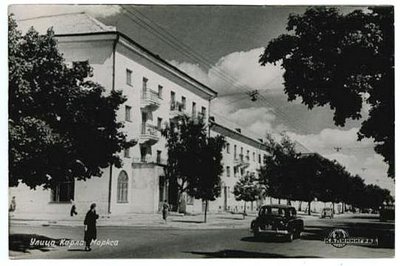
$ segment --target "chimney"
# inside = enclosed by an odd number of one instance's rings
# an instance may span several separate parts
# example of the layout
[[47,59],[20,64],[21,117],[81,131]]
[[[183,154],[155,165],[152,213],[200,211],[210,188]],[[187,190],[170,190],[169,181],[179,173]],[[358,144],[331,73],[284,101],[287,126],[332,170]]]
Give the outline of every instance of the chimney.
[[235,130],[240,133],[241,133],[241,129],[240,128],[236,128]]

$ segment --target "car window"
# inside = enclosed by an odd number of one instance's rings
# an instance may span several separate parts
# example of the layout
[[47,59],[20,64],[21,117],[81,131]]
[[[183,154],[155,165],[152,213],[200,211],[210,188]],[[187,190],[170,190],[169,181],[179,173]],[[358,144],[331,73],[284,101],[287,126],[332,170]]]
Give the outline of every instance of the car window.
[[268,208],[267,210],[267,214],[277,216],[284,216],[284,210],[282,208],[272,207],[273,208]]

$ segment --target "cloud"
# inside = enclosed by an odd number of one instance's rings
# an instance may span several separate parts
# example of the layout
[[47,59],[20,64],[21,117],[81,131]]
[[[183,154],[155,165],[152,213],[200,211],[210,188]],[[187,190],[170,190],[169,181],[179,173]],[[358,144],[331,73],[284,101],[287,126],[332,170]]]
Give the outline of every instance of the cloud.
[[8,11],[10,15],[12,12],[17,20],[30,18],[42,16],[55,15],[68,13],[85,12],[97,18],[102,17],[106,17],[116,15],[121,12],[121,8],[117,5],[80,5],[72,4],[70,5],[10,5]]
[[304,145],[312,150],[322,153],[333,152],[335,147],[338,147],[344,150],[349,149],[358,148],[356,149],[368,148],[368,147],[372,148],[373,144],[373,141],[369,139],[364,139],[361,141],[357,141],[357,132],[360,130],[357,128],[352,128],[348,130],[343,130],[337,129],[327,128],[322,130],[317,134],[313,134],[303,135],[290,132],[287,133],[290,137],[304,144]]
[[[277,131],[273,124],[276,118],[272,108],[264,107],[254,107],[255,103],[250,101],[250,96],[246,93],[252,90],[258,90],[263,94],[283,94],[283,70],[278,66],[271,65],[261,66],[258,62],[259,57],[265,48],[257,48],[247,51],[240,51],[229,54],[221,58],[212,66],[206,70],[199,65],[185,62],[179,62],[175,60],[169,62],[186,73],[187,73],[218,92],[218,98],[212,101],[212,107],[213,113],[225,117],[219,121],[230,124],[228,120],[239,125],[229,124],[234,127],[240,126],[243,130],[253,133],[259,137],[264,137],[267,132]],[[283,125],[277,125],[280,130],[287,127]]]
[[235,93],[245,95],[246,92],[253,90],[258,90],[262,93],[282,93],[283,89],[283,70],[278,66],[271,65],[261,66],[258,62],[259,57],[265,48],[258,48],[247,51],[240,51],[229,54],[221,58],[212,66],[206,70],[203,69],[198,65],[185,62],[179,62],[174,60],[169,62],[188,74],[198,79],[218,92],[220,98],[231,95]]

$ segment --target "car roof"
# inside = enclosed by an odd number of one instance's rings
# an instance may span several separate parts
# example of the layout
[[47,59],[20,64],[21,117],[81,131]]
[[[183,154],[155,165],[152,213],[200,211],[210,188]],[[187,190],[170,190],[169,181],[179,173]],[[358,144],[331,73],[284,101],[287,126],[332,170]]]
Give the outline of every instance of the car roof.
[[295,207],[287,205],[279,204],[271,204],[269,205],[263,205],[262,208],[275,208],[290,209]]

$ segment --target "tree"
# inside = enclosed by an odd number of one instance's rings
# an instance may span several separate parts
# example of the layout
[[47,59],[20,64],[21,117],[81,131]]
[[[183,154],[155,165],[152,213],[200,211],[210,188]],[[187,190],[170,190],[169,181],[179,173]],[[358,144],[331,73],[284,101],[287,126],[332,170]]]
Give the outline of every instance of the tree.
[[310,109],[319,106],[329,105],[334,112],[333,120],[337,126],[344,126],[347,119],[360,119],[362,107],[365,103],[370,106],[368,117],[364,120],[358,133],[359,140],[366,138],[373,138],[375,142],[375,151],[383,156],[385,162],[389,164],[388,175],[394,179],[394,11],[393,7],[371,7],[368,12],[357,10],[345,15],[341,14],[338,9],[330,7],[314,7],[307,9],[305,13],[301,15],[290,14],[286,28],[290,33],[281,35],[275,39],[271,40],[259,60],[262,66],[268,63],[281,63],[285,70],[284,77],[284,90],[290,102],[301,96],[302,102]]
[[120,91],[112,91],[106,95],[105,90],[102,86],[90,80],[92,69],[87,62],[74,63],[72,67],[68,67],[57,47],[57,42],[51,28],[42,36],[32,28],[23,36],[17,29],[17,25],[13,17],[9,15],[9,186],[16,186],[20,181],[32,188],[43,185],[46,189],[68,180],[75,178],[84,180],[93,176],[101,176],[102,169],[110,165],[121,166],[121,161],[117,153],[123,149],[133,146],[136,142],[128,139],[121,131],[124,125],[116,120],[116,112],[121,104],[127,100]]
[[260,198],[262,195],[264,191],[261,185],[259,184],[255,174],[253,173],[247,173],[241,177],[235,185],[234,188],[233,194],[235,195],[235,199],[239,201],[244,201],[244,206],[243,219],[245,218],[246,214],[246,202],[251,202],[256,200]]
[[208,202],[216,199],[220,194],[221,189],[220,184],[220,176],[223,172],[222,159],[222,151],[225,144],[225,139],[221,136],[211,137],[207,136],[207,127],[202,119],[192,119],[185,115],[177,118],[177,122],[172,122],[169,127],[163,130],[162,134],[167,138],[168,160],[165,170],[166,176],[170,183],[177,186],[178,190],[178,198],[181,198],[181,194],[185,192],[189,195],[197,199],[201,199],[205,204],[204,222],[206,222]]
[[300,154],[295,151],[295,145],[287,136],[283,135],[280,143],[274,140],[271,135],[267,135],[266,147],[267,154],[264,160],[264,165],[260,170],[260,183],[266,187],[266,194],[271,197],[280,199],[285,198],[290,199],[294,199],[299,191],[298,185],[302,182],[302,178],[299,174],[296,163],[300,155]]

